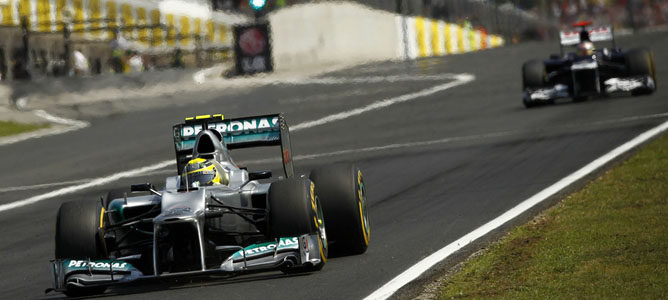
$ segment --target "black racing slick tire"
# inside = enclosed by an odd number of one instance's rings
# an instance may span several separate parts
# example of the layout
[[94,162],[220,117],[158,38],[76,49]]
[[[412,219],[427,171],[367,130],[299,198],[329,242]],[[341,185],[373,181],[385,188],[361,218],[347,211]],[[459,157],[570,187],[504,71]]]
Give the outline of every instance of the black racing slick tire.
[[[55,247],[55,255],[56,259],[80,259],[84,260],[88,259],[93,260],[107,257],[100,229],[103,220],[104,210],[100,201],[92,199],[81,200],[66,202],[61,205],[57,217],[56,224]],[[103,293],[107,287],[68,287],[64,294],[70,296],[85,296]]]
[[109,191],[104,199],[103,205],[107,210],[109,207],[109,205],[112,200],[120,198],[123,198],[127,196],[131,193],[129,190],[125,189],[116,189]]
[[321,263],[311,266],[306,266],[287,268],[283,270],[286,273],[295,273],[310,272],[320,270],[326,262],[328,253],[328,245],[327,234],[325,230],[325,221],[323,217],[323,210],[316,194],[314,183],[306,178],[292,178],[274,182],[270,185],[268,199],[267,231],[270,238],[293,237],[299,236],[305,234],[317,234],[319,237],[319,247],[321,258]]
[[656,85],[656,75],[654,59],[653,54],[649,49],[641,48],[633,49],[626,53],[626,65],[628,72],[628,76],[647,76],[651,77],[654,82],[653,88],[644,88],[640,90],[632,92],[635,94],[650,94],[655,91]]
[[367,250],[370,236],[370,226],[368,215],[366,191],[361,170],[352,164],[338,164],[313,170],[310,175],[310,179],[315,182],[316,192],[322,205],[326,223],[328,227],[328,238],[330,242],[330,254],[338,256],[361,254]]
[[539,60],[531,60],[524,63],[522,69],[523,87],[524,89],[531,88],[540,88],[545,86],[545,77],[546,73],[545,66],[543,62]]
[[104,213],[101,202],[93,199],[82,200],[66,202],[61,205],[57,216],[56,225],[55,248],[55,255],[56,259],[97,259],[106,257],[103,241],[100,235],[100,230]]
[[630,49],[626,54],[626,64],[629,74],[629,76],[648,75],[654,78],[655,76],[655,68],[653,56],[652,52],[649,50],[644,48]]

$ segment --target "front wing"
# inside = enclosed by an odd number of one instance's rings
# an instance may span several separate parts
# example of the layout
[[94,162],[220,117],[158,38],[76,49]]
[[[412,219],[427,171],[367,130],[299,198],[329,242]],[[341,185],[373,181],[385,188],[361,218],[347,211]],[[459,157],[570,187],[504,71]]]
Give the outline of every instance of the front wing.
[[[603,88],[601,92],[602,95],[607,95],[640,91],[653,91],[656,86],[654,80],[651,76],[638,76],[634,77],[609,78],[603,82]],[[569,86],[562,84],[555,84],[557,85],[539,89],[525,89],[523,95],[524,101],[537,103],[542,102],[549,102],[558,99],[572,97]]]
[[318,265],[323,262],[322,252],[317,234],[280,238],[273,242],[251,245],[244,248],[236,246],[226,246],[240,249],[222,263],[219,268],[176,273],[164,273],[156,275],[146,275],[132,265],[129,261],[137,258],[95,260],[59,259],[51,261],[50,269],[53,287],[46,291],[66,292],[70,289],[113,286],[122,284],[179,277],[219,275],[224,274],[232,276],[267,271]]

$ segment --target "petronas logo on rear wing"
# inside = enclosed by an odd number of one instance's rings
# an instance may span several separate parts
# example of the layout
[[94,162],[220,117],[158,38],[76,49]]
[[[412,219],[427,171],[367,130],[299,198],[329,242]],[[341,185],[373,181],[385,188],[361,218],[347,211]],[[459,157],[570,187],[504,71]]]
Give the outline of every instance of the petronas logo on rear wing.
[[[279,131],[279,119],[277,115],[272,117],[263,117],[221,121],[209,123],[206,125],[208,129],[218,130],[224,137],[229,136],[236,136],[246,134],[269,132],[275,131]],[[191,124],[193,125],[184,124],[181,130],[182,137],[190,137],[195,136],[203,129],[203,124]]]
[[221,134],[225,146],[229,149],[235,149],[262,146],[269,146],[280,145],[287,178],[294,176],[291,157],[291,149],[289,135],[289,129],[282,115],[281,114],[265,115],[231,119],[225,119],[221,113],[214,115],[208,115],[186,118],[185,123],[174,125],[173,130],[173,134],[177,159],[192,152],[198,133],[205,129],[215,130]]

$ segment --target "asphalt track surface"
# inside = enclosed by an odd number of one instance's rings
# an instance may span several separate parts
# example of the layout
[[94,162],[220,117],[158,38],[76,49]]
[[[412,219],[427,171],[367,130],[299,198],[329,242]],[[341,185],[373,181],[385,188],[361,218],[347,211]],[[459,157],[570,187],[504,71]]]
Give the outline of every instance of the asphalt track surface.
[[[376,63],[326,75],[342,82],[267,85],[235,92],[203,92],[177,96],[183,98],[183,105],[86,119],[92,125],[81,130],[0,147],[0,205],[21,200],[100,177],[153,164],[173,158],[170,126],[191,115],[222,112],[228,117],[283,112],[290,124],[297,124],[452,82],[453,78],[438,78],[443,73],[475,75],[473,82],[317,126],[293,131],[292,141],[298,172],[305,173],[317,166],[335,162],[355,162],[363,169],[370,203],[371,245],[364,255],[330,259],[321,272],[303,276],[285,276],[279,273],[238,277],[233,279],[164,283],[118,289],[103,297],[157,299],[209,298],[230,299],[358,299],[366,296],[421,259],[501,214],[527,198],[624,142],[668,119],[668,93],[664,86],[668,81],[668,34],[656,33],[623,38],[618,43],[626,48],[645,46],[652,48],[655,56],[659,90],[651,96],[598,99],[576,104],[568,101],[528,110],[522,106],[520,72],[522,62],[531,58],[541,58],[559,50],[554,43],[529,43],[476,53],[400,63]],[[43,295],[44,289],[50,286],[48,264],[54,253],[54,226],[57,209],[63,201],[101,197],[110,189],[148,181],[161,186],[165,176],[175,173],[175,168],[171,166],[158,171],[97,186],[0,213],[0,299],[60,298],[59,294]],[[278,167],[278,149],[233,153],[237,160],[251,169]],[[481,244],[476,243],[448,260],[440,268],[462,259]],[[402,298],[414,296],[420,285],[411,284],[396,294]],[[350,82],[351,78],[363,79],[385,77],[377,82]]]

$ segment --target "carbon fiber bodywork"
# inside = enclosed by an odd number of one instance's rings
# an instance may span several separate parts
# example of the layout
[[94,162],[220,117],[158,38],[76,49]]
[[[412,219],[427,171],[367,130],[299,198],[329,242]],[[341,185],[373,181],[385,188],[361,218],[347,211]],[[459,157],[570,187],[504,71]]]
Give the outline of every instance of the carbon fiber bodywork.
[[[228,134],[245,143],[240,146],[281,145],[286,176],[269,182],[259,182],[272,176],[270,172],[250,172],[237,166],[231,158],[226,144],[234,145],[234,141],[225,139],[226,133],[206,129],[209,119],[174,126],[180,130],[175,136],[177,147],[177,160],[181,161],[186,150],[190,151],[189,158],[216,159],[229,184],[202,186],[196,183],[184,181],[185,176],[167,177],[164,190],[156,191],[151,184],[134,185],[129,193],[107,199],[100,214],[100,224],[96,235],[105,255],[101,257],[61,257],[51,262],[53,290],[66,293],[75,289],[93,289],[118,284],[163,278],[220,274],[234,275],[271,270],[316,270],[325,263],[327,242],[323,224],[318,232],[300,232],[292,236],[273,236],[268,231],[269,191],[274,182],[293,177],[287,126],[280,115],[246,118],[255,120],[276,117],[274,125],[257,131],[262,134],[253,133],[248,128]],[[200,126],[196,135],[186,139],[183,131]],[[309,206],[320,207],[311,191]]]
[[[541,63],[534,61],[526,62],[523,67],[523,103],[528,107],[542,103],[550,103],[557,99],[570,97],[577,101],[597,96],[606,96],[618,93],[645,94],[652,93],[656,88],[653,56],[649,50],[643,49],[634,49],[626,52],[616,47],[614,36],[614,30],[612,26],[603,26],[591,27],[591,22],[586,21],[573,24],[580,31],[560,31],[560,55],[552,55]],[[601,42],[609,40],[612,44],[612,48],[601,48],[592,52],[594,46],[593,42]],[[575,46],[580,47],[579,54],[573,53],[564,54],[564,46]]]
[[590,56],[578,56],[574,53],[570,53],[562,58],[553,58],[543,61],[545,71],[544,86],[539,88],[533,87],[524,87],[523,102],[549,102],[561,98],[578,98],[594,96],[606,96],[616,93],[633,92],[637,90],[653,90],[655,86],[654,78],[650,76],[635,76],[630,74],[625,61],[625,53],[618,49],[603,49]]

